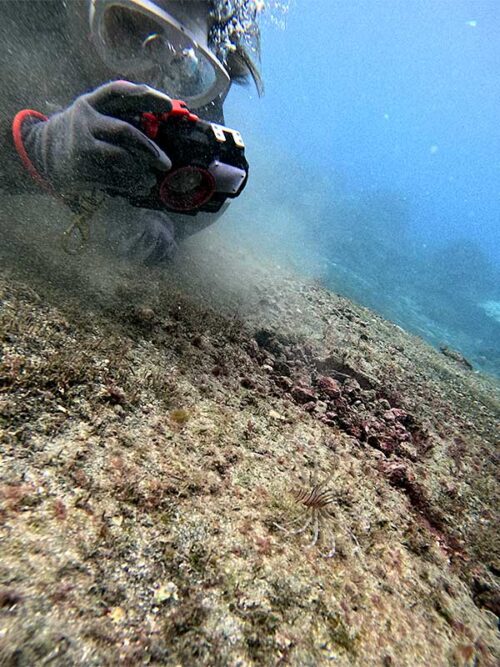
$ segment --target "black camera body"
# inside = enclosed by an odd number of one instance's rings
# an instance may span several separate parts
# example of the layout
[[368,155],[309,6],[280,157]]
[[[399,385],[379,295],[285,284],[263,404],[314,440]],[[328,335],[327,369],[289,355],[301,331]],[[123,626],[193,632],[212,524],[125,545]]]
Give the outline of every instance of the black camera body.
[[236,198],[243,190],[248,180],[248,163],[245,157],[244,143],[239,132],[223,126],[203,120],[189,111],[184,102],[172,99],[172,109],[167,112],[156,114],[145,112],[133,123],[138,127],[164,151],[172,162],[172,169],[166,173],[158,171],[157,182],[148,195],[130,198],[131,203],[142,208],[172,211],[189,215],[196,215],[199,211],[216,213],[228,198]]

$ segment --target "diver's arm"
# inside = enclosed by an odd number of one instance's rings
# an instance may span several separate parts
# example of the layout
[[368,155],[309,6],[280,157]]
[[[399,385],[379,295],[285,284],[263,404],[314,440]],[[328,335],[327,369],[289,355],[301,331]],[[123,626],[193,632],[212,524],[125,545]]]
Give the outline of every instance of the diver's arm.
[[[52,68],[46,69],[43,64],[47,59],[50,63],[50,46],[64,44],[65,0],[39,0],[37,3],[17,0],[0,1],[0,189],[0,193],[16,194],[29,193],[39,193],[43,191],[26,170],[16,149],[13,138],[12,124],[15,114],[26,105],[36,109],[51,96],[49,90],[52,82],[49,78]],[[55,76],[53,88],[57,88]]]

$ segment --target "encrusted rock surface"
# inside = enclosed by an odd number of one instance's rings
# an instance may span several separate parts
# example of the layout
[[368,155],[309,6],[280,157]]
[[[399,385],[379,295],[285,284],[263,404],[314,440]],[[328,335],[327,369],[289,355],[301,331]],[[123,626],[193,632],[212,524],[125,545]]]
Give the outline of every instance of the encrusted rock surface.
[[[321,288],[212,241],[207,233],[200,252],[194,245],[170,271],[144,274],[103,265],[92,254],[52,273],[57,259],[40,256],[22,271],[7,261],[0,280],[0,446],[1,464],[0,665],[269,665],[492,666],[500,660],[497,616],[499,612],[498,481],[498,385],[460,365],[367,310]],[[321,484],[330,491],[326,515],[304,528],[309,510],[296,499]]]

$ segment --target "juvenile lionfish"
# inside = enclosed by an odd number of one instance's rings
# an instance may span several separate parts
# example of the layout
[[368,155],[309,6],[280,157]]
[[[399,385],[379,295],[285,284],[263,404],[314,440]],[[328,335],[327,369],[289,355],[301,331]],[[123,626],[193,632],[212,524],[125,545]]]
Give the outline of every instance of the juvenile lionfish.
[[[300,515],[290,523],[290,527],[285,527],[277,523],[273,524],[278,528],[292,535],[304,534],[309,528],[312,532],[312,538],[308,546],[310,548],[316,545],[327,528],[328,522],[333,516],[330,506],[335,502],[336,498],[333,491],[327,488],[330,479],[318,483],[311,479],[309,487],[300,486],[291,492],[295,500],[303,509]],[[331,546],[328,552],[321,554],[327,558],[332,558],[335,554],[335,538],[330,529],[329,531],[331,538]],[[299,528],[293,528],[295,524],[299,524]]]

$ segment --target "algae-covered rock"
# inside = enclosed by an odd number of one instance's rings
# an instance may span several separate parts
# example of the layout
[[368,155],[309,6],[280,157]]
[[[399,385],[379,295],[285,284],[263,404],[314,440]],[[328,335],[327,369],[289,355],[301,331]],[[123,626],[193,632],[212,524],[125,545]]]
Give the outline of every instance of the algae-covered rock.
[[[470,371],[363,308],[271,266],[237,258],[215,246],[193,261],[187,254],[169,271],[139,276],[125,269],[94,272],[92,256],[66,268],[65,280],[46,282],[47,273],[4,268],[0,282],[0,444],[1,466],[0,665],[295,665],[494,666],[500,658],[497,627],[499,558],[498,539],[498,387],[493,380]],[[281,307],[259,306],[266,293]]]

